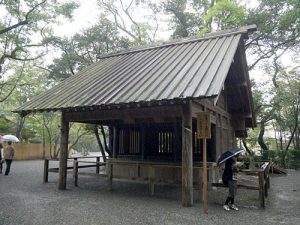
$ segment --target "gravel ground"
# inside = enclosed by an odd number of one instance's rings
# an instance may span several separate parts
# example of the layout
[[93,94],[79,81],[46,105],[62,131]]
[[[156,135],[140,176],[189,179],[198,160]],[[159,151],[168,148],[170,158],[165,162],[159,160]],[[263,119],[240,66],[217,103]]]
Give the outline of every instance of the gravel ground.
[[[281,224],[296,225],[300,224],[300,171],[289,171],[288,176],[272,176],[269,196],[266,201],[266,209],[258,209],[258,191],[238,190],[236,204],[241,210],[225,212],[222,208],[222,204],[228,192],[224,187],[209,191],[209,197],[208,214],[203,213],[202,202],[196,199],[193,207],[186,208],[181,206],[181,191],[179,186],[167,185],[157,185],[155,189],[155,196],[148,196],[148,184],[120,181],[113,181],[113,191],[108,191],[105,178],[83,175],[79,175],[79,187],[74,187],[71,173],[68,173],[67,191],[58,191],[58,173],[49,173],[49,183],[42,183],[43,167],[43,161],[14,161],[11,168],[12,172],[9,176],[0,175],[0,225],[82,225],[133,225],[137,224],[168,225],[182,224],[186,225],[205,224],[211,225],[226,224],[260,225],[271,224]],[[194,196],[202,196],[196,190]]]

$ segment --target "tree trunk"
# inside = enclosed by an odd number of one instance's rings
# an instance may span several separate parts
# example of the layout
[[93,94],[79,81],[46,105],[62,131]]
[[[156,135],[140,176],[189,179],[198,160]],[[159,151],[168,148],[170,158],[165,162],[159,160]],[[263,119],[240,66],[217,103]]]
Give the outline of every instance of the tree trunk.
[[258,142],[261,148],[261,149],[266,151],[269,150],[267,145],[265,144],[264,140],[263,136],[264,138],[265,129],[265,125],[264,121],[261,121],[260,126],[260,130],[258,138]]
[[242,138],[242,141],[243,145],[250,156],[253,157],[254,155],[253,151],[252,150],[248,148],[245,138]]
[[25,121],[25,117],[19,117],[19,121],[17,122],[19,122],[17,127],[16,134],[16,135],[19,139],[22,138],[22,132],[24,125]]
[[108,153],[109,157],[112,157],[112,153],[110,149],[108,147],[106,140],[106,135],[104,129],[104,128],[101,124],[100,128],[101,126],[101,132],[103,137],[104,143],[104,147],[106,152]]
[[98,125],[94,126],[94,132],[99,146],[103,159],[104,162],[106,162],[106,155],[101,141],[100,138],[98,130],[98,126],[96,126]]

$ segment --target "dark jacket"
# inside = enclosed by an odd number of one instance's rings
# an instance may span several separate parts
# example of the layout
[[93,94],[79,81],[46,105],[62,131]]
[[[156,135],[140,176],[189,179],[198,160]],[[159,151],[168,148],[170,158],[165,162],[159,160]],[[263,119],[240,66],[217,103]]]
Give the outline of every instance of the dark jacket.
[[223,184],[226,186],[228,186],[228,181],[232,180],[233,176],[233,162],[234,162],[232,158],[230,159],[228,159],[225,163],[225,167],[222,177]]

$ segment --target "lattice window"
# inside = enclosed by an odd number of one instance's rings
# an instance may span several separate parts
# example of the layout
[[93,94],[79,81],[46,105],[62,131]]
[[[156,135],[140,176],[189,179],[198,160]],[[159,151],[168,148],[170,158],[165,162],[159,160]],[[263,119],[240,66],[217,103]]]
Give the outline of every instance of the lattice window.
[[122,155],[129,154],[140,154],[141,146],[141,133],[139,130],[121,129],[119,131],[119,149],[118,153]]
[[162,132],[158,132],[158,153],[161,154],[169,154],[174,152],[174,133],[170,131],[160,131]]

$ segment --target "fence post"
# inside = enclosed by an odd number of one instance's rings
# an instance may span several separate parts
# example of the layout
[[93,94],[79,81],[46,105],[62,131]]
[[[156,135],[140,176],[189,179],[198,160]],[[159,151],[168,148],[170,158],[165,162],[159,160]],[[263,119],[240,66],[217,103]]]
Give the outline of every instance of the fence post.
[[270,168],[272,165],[272,160],[270,160],[267,170],[267,182],[268,186],[267,186],[269,190],[270,186]]
[[43,182],[46,183],[48,182],[48,175],[49,163],[49,159],[45,159],[44,162],[44,171]]
[[260,203],[260,207],[265,208],[265,193],[264,186],[265,188],[264,183],[264,171],[260,171],[258,172],[259,184],[259,195]]
[[149,191],[151,196],[155,195],[154,194],[154,190],[155,176],[155,168],[154,170],[153,166],[150,165],[148,168],[149,185]]
[[107,172],[108,186],[108,190],[112,191],[110,190],[112,190],[112,186],[113,172],[113,163],[107,162]]
[[100,172],[100,168],[99,170],[100,164],[100,157],[96,157],[96,174],[99,174]]
[[76,186],[78,186],[78,162],[77,158],[74,158],[73,165],[73,170],[74,184]]

